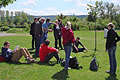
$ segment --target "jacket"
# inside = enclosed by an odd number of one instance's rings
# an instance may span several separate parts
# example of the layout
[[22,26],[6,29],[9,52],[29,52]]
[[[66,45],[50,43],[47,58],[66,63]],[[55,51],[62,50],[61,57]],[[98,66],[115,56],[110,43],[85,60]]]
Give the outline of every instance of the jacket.
[[42,23],[41,22],[37,22],[35,26],[35,38],[39,37],[37,36],[42,36],[43,33],[42,28]]
[[55,48],[49,47],[45,44],[43,43],[41,46],[39,53],[41,63],[42,62],[44,62],[46,55],[47,57],[49,53],[57,52],[57,50]]
[[120,38],[116,32],[112,29],[110,29],[107,34],[106,46],[106,50],[107,50],[112,47],[115,46],[116,46],[116,44],[120,39]]
[[63,39],[63,45],[66,45],[68,43],[74,43],[75,41],[74,34],[71,28],[70,30],[65,28],[64,26],[61,30],[61,32]]
[[33,35],[34,37],[35,33],[35,27],[36,23],[34,21],[31,25],[30,30],[30,35]]

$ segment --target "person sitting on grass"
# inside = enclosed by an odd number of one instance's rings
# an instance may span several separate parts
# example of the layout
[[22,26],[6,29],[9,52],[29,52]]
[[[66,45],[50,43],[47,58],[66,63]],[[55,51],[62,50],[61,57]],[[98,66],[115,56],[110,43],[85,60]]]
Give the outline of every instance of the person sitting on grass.
[[[73,45],[73,52],[77,53],[78,52],[84,52],[85,49],[87,53],[87,51],[88,51],[86,47],[80,42],[80,38],[78,37],[77,37],[74,44]],[[78,48],[79,44],[84,48]]]
[[47,46],[51,43],[49,42],[51,41],[47,40],[45,41],[44,42],[41,46],[39,53],[40,58],[40,62],[49,63],[49,61],[54,55],[55,59],[56,57],[57,63],[59,63],[60,59],[58,55],[58,51],[59,52],[57,49],[50,47]]
[[34,60],[27,49],[28,48],[19,48],[21,49],[16,48],[15,50],[12,50],[8,47],[10,47],[10,43],[7,41],[8,42],[4,42],[4,48],[3,46],[1,52],[2,50],[2,55],[5,59],[6,62],[9,62],[18,63],[20,58],[23,56],[26,58],[27,63],[35,62],[34,61]]

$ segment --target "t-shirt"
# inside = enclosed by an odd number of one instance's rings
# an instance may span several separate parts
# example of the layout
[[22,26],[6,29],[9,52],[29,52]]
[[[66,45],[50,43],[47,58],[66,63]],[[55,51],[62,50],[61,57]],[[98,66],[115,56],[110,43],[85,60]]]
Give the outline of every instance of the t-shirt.
[[[46,22],[42,25],[43,27],[43,29],[48,29],[48,27],[53,23],[46,23]],[[44,33],[47,33],[49,31],[45,31],[43,30]]]
[[78,48],[79,44],[82,46],[84,45],[82,44],[79,40],[77,44],[76,40],[75,42],[73,46],[73,51],[74,50],[76,50],[76,47],[75,49],[74,45]]

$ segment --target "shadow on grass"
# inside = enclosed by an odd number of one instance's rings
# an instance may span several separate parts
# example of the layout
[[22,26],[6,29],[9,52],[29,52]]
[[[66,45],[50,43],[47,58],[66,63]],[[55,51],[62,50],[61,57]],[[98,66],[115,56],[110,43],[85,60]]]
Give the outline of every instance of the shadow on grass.
[[39,62],[36,63],[40,65],[51,66],[53,66],[58,62],[54,61],[49,61],[49,63],[44,63],[39,61]]
[[58,72],[51,77],[52,79],[59,80],[67,80],[65,79],[70,78],[68,74],[68,70],[63,70],[65,69],[61,70],[62,71]]
[[112,75],[111,75],[107,78],[104,79],[106,80],[119,80],[116,78],[116,74]]

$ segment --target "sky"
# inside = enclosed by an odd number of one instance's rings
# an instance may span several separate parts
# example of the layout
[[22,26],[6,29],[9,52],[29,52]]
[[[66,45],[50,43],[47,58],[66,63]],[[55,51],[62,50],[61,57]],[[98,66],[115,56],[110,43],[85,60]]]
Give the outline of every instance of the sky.
[[[28,14],[31,15],[38,16],[53,15],[57,15],[61,13],[65,15],[74,15],[72,14],[79,15],[86,15],[88,13],[87,8],[87,4],[93,4],[97,1],[102,1],[100,0],[17,0],[13,3],[8,5],[7,7],[1,9],[3,10],[7,10],[15,12],[16,11],[23,11]],[[120,4],[120,0],[101,0],[104,2],[108,2],[118,4]]]

